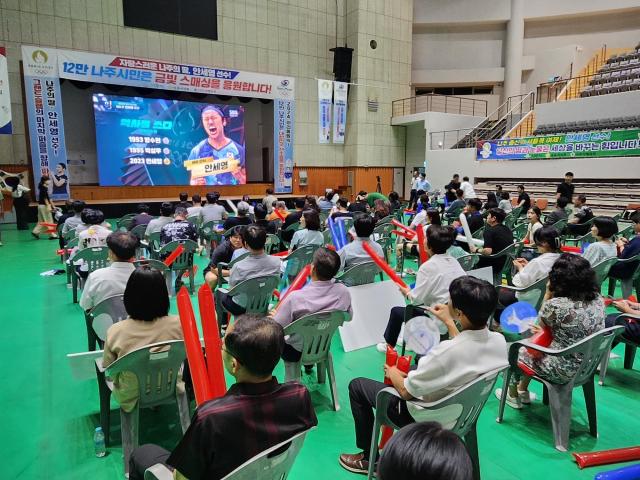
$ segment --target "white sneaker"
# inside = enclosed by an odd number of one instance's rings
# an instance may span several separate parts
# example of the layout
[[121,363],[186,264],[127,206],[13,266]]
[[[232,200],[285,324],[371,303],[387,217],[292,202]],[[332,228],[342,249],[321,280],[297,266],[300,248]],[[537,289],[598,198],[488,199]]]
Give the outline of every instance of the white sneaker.
[[528,391],[529,390],[525,391],[518,390],[518,399],[519,397],[521,403],[525,405],[528,405],[535,401],[537,397],[536,394]]
[[[507,391],[506,402],[506,404],[515,409],[521,409],[522,405],[519,397],[512,397],[509,392],[510,391]],[[499,399],[497,400],[501,400],[502,392],[502,390],[503,389],[499,388],[495,390],[495,396]]]
[[386,353],[388,344],[385,342],[380,342],[382,343],[378,343],[376,346],[377,351],[381,353]]

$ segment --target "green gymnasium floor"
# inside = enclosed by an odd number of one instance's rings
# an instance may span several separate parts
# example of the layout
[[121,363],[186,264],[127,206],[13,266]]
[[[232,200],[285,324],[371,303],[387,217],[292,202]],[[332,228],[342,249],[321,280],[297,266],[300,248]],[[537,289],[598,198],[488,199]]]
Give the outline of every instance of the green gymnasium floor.
[[[65,276],[41,277],[40,272],[62,266],[54,253],[58,242],[32,239],[28,232],[16,232],[13,226],[3,226],[0,257],[3,282],[0,295],[4,328],[0,341],[1,363],[5,375],[0,393],[0,409],[2,420],[0,479],[123,479],[120,442],[119,417],[115,409],[112,414],[112,445],[106,458],[95,458],[93,451],[93,430],[98,424],[98,393],[95,381],[78,382],[72,379],[65,358],[66,353],[83,351],[86,347],[86,333],[81,309],[71,302],[71,291],[65,287]],[[503,424],[496,424],[497,400],[492,395],[477,423],[482,475],[485,480],[538,479],[592,479],[595,473],[622,465],[579,470],[569,453],[560,453],[553,448],[550,419],[547,409],[539,402],[518,412],[507,407]],[[333,351],[342,410],[332,412],[327,386],[311,388],[320,426],[310,433],[290,477],[294,480],[363,478],[344,471],[337,463],[338,453],[355,451],[353,425],[349,407],[347,386],[352,377],[363,376],[381,379],[384,356],[371,348],[345,354],[336,335]],[[622,359],[611,360],[606,387],[596,386],[600,437],[594,440],[588,433],[587,418],[581,391],[575,390],[572,415],[571,452],[623,447],[640,443],[640,401],[637,394],[640,383],[640,372],[622,370]],[[181,437],[174,406],[167,406],[155,411],[144,411],[141,416],[141,443],[155,442],[170,448]],[[283,379],[283,368],[280,364],[276,371],[278,378]],[[539,384],[532,387],[540,395]],[[199,258],[201,269],[206,259]]]

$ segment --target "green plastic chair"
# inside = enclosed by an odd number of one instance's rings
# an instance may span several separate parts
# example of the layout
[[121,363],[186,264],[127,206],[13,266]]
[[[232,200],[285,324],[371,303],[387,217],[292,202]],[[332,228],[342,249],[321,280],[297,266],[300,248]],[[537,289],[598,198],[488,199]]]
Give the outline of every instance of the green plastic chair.
[[469,254],[457,258],[457,260],[465,272],[473,269],[479,260],[480,256],[477,254]]
[[569,446],[569,435],[570,431],[573,389],[582,386],[584,394],[590,428],[590,432],[593,437],[597,437],[597,422],[594,377],[596,369],[601,362],[603,356],[609,352],[614,339],[624,331],[623,327],[618,326],[601,330],[564,349],[555,350],[544,347],[522,340],[517,341],[511,344],[509,350],[509,362],[510,368],[505,372],[497,422],[502,423],[506,398],[511,376],[520,370],[518,363],[518,356],[521,346],[552,357],[577,359],[580,363],[573,377],[566,384],[555,384],[537,376],[530,377],[544,385],[543,398],[543,403],[550,406],[555,448],[560,451],[566,452]]
[[73,303],[78,303],[78,288],[82,288],[85,280],[79,275],[74,266],[79,263],[86,266],[89,274],[94,271],[101,268],[107,267],[109,263],[108,254],[108,247],[103,246],[101,247],[91,247],[76,251],[76,253],[68,262],[71,273],[73,297]]
[[305,266],[312,263],[314,253],[321,246],[310,244],[299,247],[282,260],[287,262],[283,276],[283,282],[292,281]]
[[518,224],[513,227],[513,238],[519,241],[522,241],[526,235],[526,233],[528,229],[528,224],[526,223],[520,223],[522,224]]
[[592,268],[595,272],[596,276],[596,281],[600,289],[602,285],[607,278],[610,270],[613,265],[617,263],[618,260],[617,257],[611,257],[609,258],[605,258],[595,265],[592,266]]
[[546,291],[546,287],[548,282],[548,274],[527,287],[516,287],[512,285],[503,285],[498,288],[509,290],[521,294],[522,301],[525,301],[531,305],[538,311],[539,311],[542,305]]
[[620,228],[619,226],[619,231],[617,235],[616,236],[617,238],[621,238],[623,237],[629,240],[631,240],[635,235],[634,226],[633,222],[627,226]]
[[[622,335],[617,338],[621,343],[625,344],[624,363],[623,365],[625,370],[632,370],[637,349],[639,345],[637,342],[629,339]],[[604,386],[610,358],[609,352],[603,356],[600,366],[599,381],[600,386]],[[616,317],[616,325],[624,327],[626,325],[627,319],[631,319],[636,322],[640,322],[640,315],[634,315],[625,313]]]
[[161,272],[165,278],[168,286],[171,279],[171,271],[164,262],[157,259],[138,259],[133,262],[135,267],[146,266],[153,268]]
[[180,393],[176,386],[179,373],[186,358],[184,343],[181,339],[151,344],[135,350],[119,358],[107,368],[102,367],[102,358],[96,360],[96,364],[100,394],[101,424],[107,441],[110,428],[110,398],[113,385],[106,378],[112,378],[123,372],[132,372],[138,380],[139,390],[139,396],[135,407],[130,413],[120,409],[123,458],[125,475],[129,473],[129,460],[134,449],[138,446],[139,412],[141,408],[149,408],[176,402],[183,434],[185,433],[190,423],[189,405],[186,392]]
[[69,261],[70,255],[69,251],[74,248],[78,247],[79,241],[79,237],[75,237],[68,241],[65,246],[62,256],[62,260],[65,266],[67,278],[67,284],[71,284],[72,281],[71,276],[72,266]]
[[563,237],[563,243],[570,245],[572,244],[576,246],[582,246],[596,242],[590,231],[584,235],[576,237]]
[[[416,407],[412,412],[412,416],[419,422],[436,420],[442,422],[443,417],[452,419],[446,427],[461,438],[464,442],[472,461],[475,480],[480,480],[480,467],[476,429],[477,421],[488,399],[492,392],[499,375],[506,371],[508,366],[488,372],[439,400],[434,402],[425,402],[415,399],[406,401]],[[369,480],[373,479],[376,463],[372,457],[378,453],[379,437],[381,426],[385,425],[397,430],[401,428],[389,418],[388,412],[391,401],[401,397],[394,387],[388,387],[378,392],[376,399],[375,417],[372,435],[368,475]]]
[[551,225],[559,234],[560,235],[562,235],[566,228],[567,224],[567,220],[565,219],[561,219]]
[[264,276],[256,277],[242,281],[229,289],[219,287],[216,291],[216,309],[219,326],[221,329],[224,322],[220,320],[225,318],[226,310],[223,306],[220,297],[223,293],[239,300],[245,305],[246,314],[255,314],[266,315],[269,310],[269,305],[273,295],[273,291],[277,288],[280,281],[279,276],[273,276]]
[[296,320],[284,328],[284,335],[294,336],[302,339],[302,355],[299,362],[285,362],[285,382],[294,381],[299,381],[301,377],[301,366],[317,364],[318,383],[325,383],[326,372],[328,372],[333,407],[336,412],[340,410],[334,367],[330,350],[332,337],[339,326],[342,326],[345,321],[350,321],[351,317],[347,311],[325,311],[307,315]]
[[85,312],[85,319],[87,331],[88,345],[88,351],[95,351],[96,344],[103,348],[108,328],[112,325],[128,317],[124,304],[123,295],[116,295],[104,299],[90,310]]
[[267,254],[270,254],[278,252],[280,248],[280,237],[275,234],[267,234],[267,237],[265,245],[265,250]]
[[285,232],[292,232],[292,234],[300,229],[301,226],[299,222],[295,222],[283,230],[281,229],[279,233],[281,240],[282,244],[288,249],[290,245],[290,240],[285,240],[283,237],[282,233]]
[[129,213],[131,214],[127,214],[120,218],[116,221],[116,226],[118,230],[124,231],[128,231],[133,220],[133,218],[137,215],[134,213]]
[[621,265],[637,263],[635,269],[631,275],[627,278],[623,279],[611,276],[611,272],[609,272],[609,276],[608,295],[614,296],[617,279],[621,281],[622,289],[622,298],[628,298],[633,292],[633,288],[635,287],[637,296],[640,289],[640,254],[635,256],[627,259],[618,259],[616,264],[623,264]]
[[[256,479],[271,480],[286,480],[296,458],[303,445],[308,430],[296,434],[291,438],[271,447],[250,459],[221,479],[224,480],[252,480]],[[173,471],[169,469],[166,465],[159,463],[147,469],[144,475],[144,480],[174,480]]]
[[144,239],[145,233],[147,228],[147,224],[139,224],[141,225],[136,225],[131,231],[131,233],[141,240]]
[[381,269],[372,261],[366,261],[352,266],[344,271],[340,276],[336,277],[336,281],[343,284],[348,287],[374,283],[376,275],[381,274]]
[[484,233],[485,227],[481,227],[472,234],[472,238],[475,239],[483,240],[484,236],[483,237]]
[[[185,271],[189,271],[189,290],[192,295],[195,291],[194,278],[194,271],[193,267],[194,263],[194,253],[197,251],[198,247],[197,243],[191,240],[180,240],[178,241],[173,241],[165,245],[159,250],[158,255],[161,258],[165,258],[168,256],[180,245],[184,246],[184,251],[179,255],[169,267],[169,270],[179,276],[181,276]],[[172,291],[172,285],[167,285],[169,291]]]
[[502,285],[502,278],[503,274],[507,274],[508,278],[510,274],[512,266],[512,261],[516,258],[517,244],[515,243],[508,246],[500,252],[484,257],[488,259],[495,259],[503,257],[507,257],[505,261],[504,265],[500,272],[494,274],[494,286],[498,286]]
[[[383,237],[389,237],[392,235],[392,231],[396,229],[395,225],[391,221],[387,222],[381,223],[383,221],[379,221],[376,225],[373,231],[374,238]],[[389,217],[384,217],[387,218]]]

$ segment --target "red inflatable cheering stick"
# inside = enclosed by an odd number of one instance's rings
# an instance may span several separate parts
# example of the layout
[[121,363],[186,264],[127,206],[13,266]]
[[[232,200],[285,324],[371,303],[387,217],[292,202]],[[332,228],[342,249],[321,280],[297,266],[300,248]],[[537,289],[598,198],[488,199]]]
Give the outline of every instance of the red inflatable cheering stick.
[[375,252],[371,247],[368,242],[362,242],[362,247],[372,259],[389,277],[393,281],[398,285],[404,288],[409,288],[406,284],[386,262],[378,256]]
[[[412,356],[403,356],[399,357],[395,349],[388,345],[387,346],[386,359],[385,364],[388,366],[396,366],[401,372],[408,373],[409,371]],[[386,444],[393,434],[393,430],[390,426],[384,425],[382,427],[379,448],[383,449]],[[392,385],[391,381],[386,375],[384,378],[384,383],[388,385]]]
[[274,211],[275,215],[283,222],[285,221],[285,218],[281,212],[276,208]]
[[302,269],[291,283],[289,287],[280,297],[279,303],[276,305],[275,309],[277,309],[287,297],[291,292],[295,291],[300,289],[306,284],[307,280],[311,273],[311,265],[309,264]]
[[580,469],[587,467],[616,463],[627,462],[636,460],[640,460],[640,446],[639,446],[592,452],[572,453]]
[[206,364],[210,388],[212,394],[212,398],[217,398],[223,396],[226,392],[226,383],[224,373],[224,368],[222,358],[222,341],[219,335],[219,329],[215,312],[215,301],[210,287],[205,283],[199,288],[198,295],[199,307],[205,347],[206,357]]
[[190,297],[187,289],[183,286],[177,294],[177,304],[182,328],[189,367],[197,403],[199,405],[213,397],[213,396],[206,369],[200,341]]
[[182,254],[184,250],[184,247],[181,243],[164,261],[165,265],[170,267],[172,263]]
[[420,264],[421,265],[427,261],[429,257],[425,245],[424,228],[419,224],[416,229],[419,256]]

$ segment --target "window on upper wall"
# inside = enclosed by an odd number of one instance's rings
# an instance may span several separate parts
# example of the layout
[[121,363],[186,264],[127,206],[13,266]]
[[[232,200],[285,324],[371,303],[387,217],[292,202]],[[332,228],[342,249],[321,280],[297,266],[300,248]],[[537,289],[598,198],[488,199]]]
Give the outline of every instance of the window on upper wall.
[[469,87],[416,87],[416,95],[432,94],[462,96],[468,95],[493,94],[493,86],[471,86]]
[[217,0],[122,0],[124,21],[125,26],[207,39],[218,40],[217,23]]

